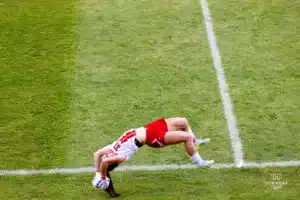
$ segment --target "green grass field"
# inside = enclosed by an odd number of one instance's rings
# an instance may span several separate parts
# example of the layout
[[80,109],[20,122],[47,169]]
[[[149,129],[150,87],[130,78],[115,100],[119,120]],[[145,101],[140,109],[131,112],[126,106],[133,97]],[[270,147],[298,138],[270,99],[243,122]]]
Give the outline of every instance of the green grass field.
[[[26,0],[21,2],[4,0],[0,4],[0,99],[0,170],[11,169],[41,169],[92,166],[93,152],[98,148],[110,143],[127,129],[140,126],[158,117],[186,116],[197,136],[210,137],[212,142],[199,150],[203,158],[213,159],[218,163],[230,163],[234,160],[216,74],[213,64],[200,4],[197,0],[125,1],[67,0],[37,1]],[[300,35],[300,1],[265,0],[249,0],[241,2],[234,0],[223,1],[209,0],[208,4],[212,15],[214,28],[220,50],[240,133],[246,161],[281,161],[300,160]],[[268,167],[264,168],[230,169],[194,169],[146,172],[113,172],[116,189],[122,194],[121,199],[221,199],[252,199],[299,199],[300,167]],[[105,193],[92,189],[92,173],[81,174],[9,176],[0,174],[0,199],[108,199]],[[125,165],[185,164],[190,163],[182,145],[163,149],[144,148]],[[275,182],[285,182],[283,187],[276,190],[270,186]],[[274,180],[274,174],[280,175],[280,180]]]

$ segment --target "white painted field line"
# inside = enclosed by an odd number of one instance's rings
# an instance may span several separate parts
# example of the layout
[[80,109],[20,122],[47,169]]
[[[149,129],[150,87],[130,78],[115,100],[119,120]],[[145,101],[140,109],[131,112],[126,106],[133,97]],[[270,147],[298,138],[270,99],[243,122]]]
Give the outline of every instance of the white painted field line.
[[[66,174],[89,173],[94,173],[94,167],[83,167],[81,168],[58,168],[54,169],[32,170],[0,170],[0,175],[24,175],[45,174]],[[170,164],[164,165],[150,165],[128,166],[121,166],[114,171],[156,171],[169,170],[173,170],[192,169],[197,167],[191,164],[180,165]],[[253,168],[276,167],[285,167],[300,166],[300,161],[279,161],[277,162],[263,162],[259,163],[253,162],[245,162],[242,168]],[[236,168],[236,165],[233,163],[217,163],[210,168],[213,169],[219,169],[232,168]]]
[[283,161],[271,162],[273,161],[267,162],[244,162],[243,167],[247,168],[250,167],[258,167],[262,168],[267,167],[285,167],[300,166],[300,161],[294,160],[296,161]]
[[[0,175],[22,175],[41,174],[67,174],[80,173],[93,172],[95,171],[93,167],[83,167],[81,168],[57,168],[53,169],[31,170],[0,170]],[[125,166],[121,166],[115,169],[115,171],[155,171],[168,170],[185,169],[189,169],[196,168],[196,166],[191,164],[180,165],[170,164],[166,164],[164,165],[147,165]],[[211,168],[230,168],[234,167],[234,164],[220,163],[221,164],[216,164]]]
[[220,53],[215,36],[213,29],[212,19],[210,13],[206,0],[200,0],[200,2],[202,9],[204,21],[206,26],[207,34],[211,50],[214,65],[217,75],[219,86],[221,96],[224,108],[225,116],[227,120],[228,129],[231,140],[232,147],[233,151],[235,164],[238,166],[242,165],[243,161],[243,155],[242,144],[240,139],[235,116],[233,110],[233,108],[227,85],[226,80],[222,66]]

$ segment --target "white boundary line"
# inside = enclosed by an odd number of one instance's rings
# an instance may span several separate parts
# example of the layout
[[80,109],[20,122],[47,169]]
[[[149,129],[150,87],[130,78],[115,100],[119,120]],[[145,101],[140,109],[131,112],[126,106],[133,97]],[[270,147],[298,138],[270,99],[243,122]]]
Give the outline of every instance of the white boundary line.
[[213,29],[212,19],[210,13],[206,0],[199,0],[202,8],[203,16],[206,27],[207,35],[209,42],[215,69],[217,73],[218,82],[221,96],[224,108],[225,116],[227,120],[228,129],[231,140],[235,164],[240,167],[243,163],[244,155],[243,156],[242,144],[240,139],[236,121],[231,100],[226,82],[226,80],[222,66],[220,53],[215,36]]
[[[83,167],[81,168],[58,168],[52,169],[30,170],[0,170],[0,175],[24,175],[45,174],[69,174],[88,173],[92,173],[96,170],[92,167]],[[114,170],[117,171],[151,171],[172,170],[193,169],[197,167],[192,164],[179,165],[171,164],[166,164],[164,165],[150,165],[128,166],[122,166]],[[259,163],[255,162],[245,162],[242,168],[253,168],[276,167],[287,167],[300,166],[300,161],[279,161],[277,162],[263,162]],[[211,169],[239,168],[233,163],[218,163],[211,166]]]

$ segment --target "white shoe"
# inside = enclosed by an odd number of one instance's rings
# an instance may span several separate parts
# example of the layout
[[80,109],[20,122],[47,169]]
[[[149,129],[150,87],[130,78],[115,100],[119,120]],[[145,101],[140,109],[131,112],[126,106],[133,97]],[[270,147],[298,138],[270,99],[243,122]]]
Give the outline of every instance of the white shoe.
[[206,144],[210,142],[210,138],[205,138],[203,139],[197,139],[194,144],[197,145]]
[[214,160],[202,160],[198,163],[196,163],[197,167],[209,167],[213,165],[214,164]]

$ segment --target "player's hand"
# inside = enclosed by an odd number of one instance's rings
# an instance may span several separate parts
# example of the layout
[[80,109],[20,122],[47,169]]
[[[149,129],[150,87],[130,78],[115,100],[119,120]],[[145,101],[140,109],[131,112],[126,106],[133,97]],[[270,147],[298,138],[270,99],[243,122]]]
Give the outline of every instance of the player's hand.
[[110,183],[110,179],[107,177],[102,177],[99,175],[95,175],[93,181],[92,180],[93,186],[97,189],[105,189],[103,190],[107,189]]
[[100,184],[100,188],[103,189],[107,189],[108,188],[110,183],[110,179],[107,177],[103,178],[105,179],[101,179]]

